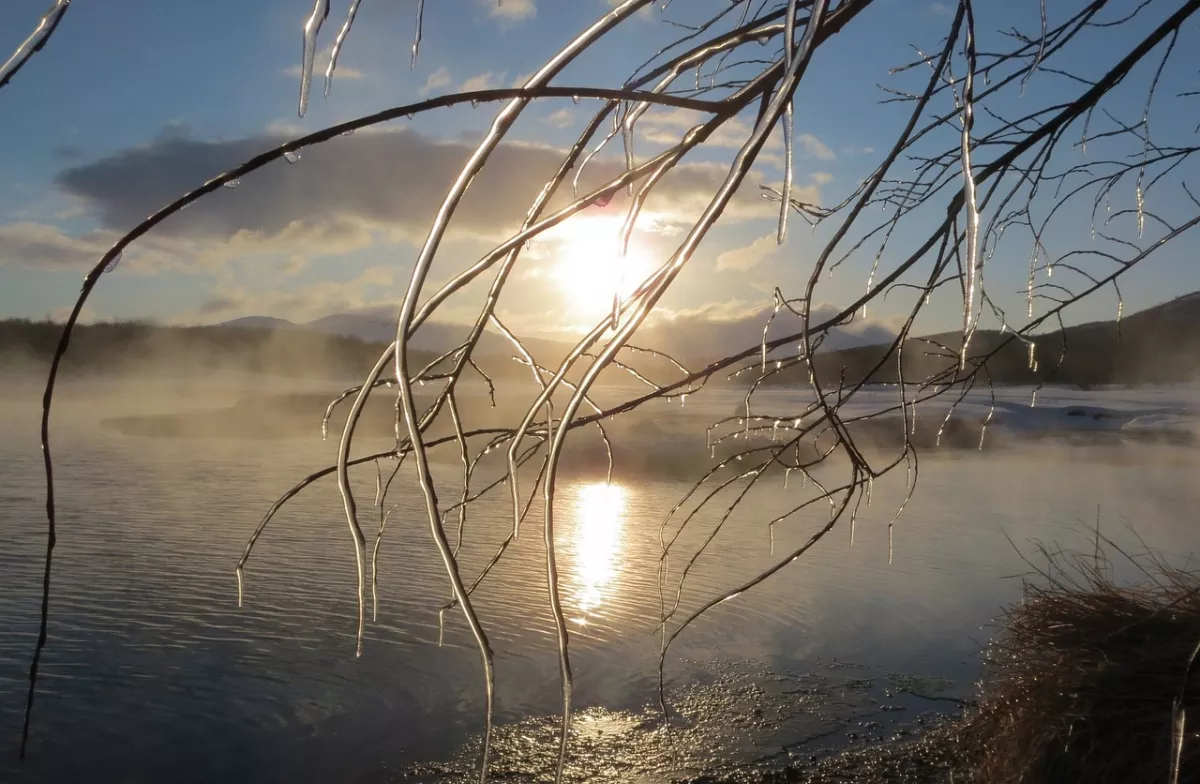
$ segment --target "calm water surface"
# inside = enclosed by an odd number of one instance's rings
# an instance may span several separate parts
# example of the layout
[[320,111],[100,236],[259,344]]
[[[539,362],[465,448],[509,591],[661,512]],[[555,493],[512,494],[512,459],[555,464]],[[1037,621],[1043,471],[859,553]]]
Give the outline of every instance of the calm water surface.
[[[244,607],[238,609],[233,567],[263,510],[300,477],[331,462],[334,446],[314,438],[272,440],[158,439],[123,436],[97,424],[105,415],[173,409],[178,400],[129,398],[101,405],[82,395],[64,401],[55,423],[61,521],[47,646],[29,760],[15,763],[28,659],[35,638],[44,530],[34,397],[19,394],[0,427],[0,781],[391,781],[406,773],[438,781],[471,770],[481,725],[482,685],[477,652],[460,613],[450,612],[440,635],[438,613],[450,590],[408,475],[401,473],[379,562],[379,605],[360,659],[355,657],[353,551],[334,483],[324,479],[286,509],[265,533],[247,569]],[[1190,510],[1200,501],[1193,448],[1114,443],[1092,446],[1041,443],[1016,450],[925,453],[917,493],[895,527],[894,558],[889,564],[887,525],[904,493],[904,472],[876,483],[872,504],[857,520],[853,545],[845,525],[771,581],[715,609],[682,634],[667,659],[667,693],[681,717],[668,727],[649,708],[656,703],[659,523],[689,486],[668,472],[620,471],[611,488],[591,477],[566,475],[560,487],[558,542],[576,678],[575,778],[655,781],[778,756],[780,748],[892,708],[910,715],[929,706],[900,694],[917,677],[924,691],[969,695],[990,619],[1020,591],[1015,575],[1029,570],[1011,542],[1030,554],[1033,539],[1082,546],[1099,514],[1103,530],[1121,542],[1132,541],[1126,519],[1150,547],[1184,558],[1200,543]],[[540,518],[536,517],[478,593],[479,610],[496,652],[499,768],[532,779],[550,772],[559,695],[555,637],[546,602]],[[772,542],[764,523],[812,490],[780,478],[735,513],[691,572],[680,602],[684,611],[745,580],[803,541],[827,519],[828,506],[779,526]],[[470,580],[489,559],[511,525],[507,505],[498,501],[478,504],[468,518],[461,562]],[[711,532],[718,513],[700,515],[680,540],[689,553]],[[368,527],[375,524],[373,469],[356,480]],[[715,412],[733,408],[733,396],[713,402]],[[361,450],[387,447],[365,438]]]

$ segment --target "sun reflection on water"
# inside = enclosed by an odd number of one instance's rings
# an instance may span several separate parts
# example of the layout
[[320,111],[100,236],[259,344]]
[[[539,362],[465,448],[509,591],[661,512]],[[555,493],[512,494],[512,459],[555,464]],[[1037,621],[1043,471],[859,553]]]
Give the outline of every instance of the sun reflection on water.
[[627,502],[627,490],[618,484],[593,483],[580,486],[575,501],[575,513],[576,519],[574,537],[577,586],[574,595],[578,615],[571,620],[581,625],[587,625],[589,615],[598,610],[611,590],[611,585],[618,572],[618,563]]

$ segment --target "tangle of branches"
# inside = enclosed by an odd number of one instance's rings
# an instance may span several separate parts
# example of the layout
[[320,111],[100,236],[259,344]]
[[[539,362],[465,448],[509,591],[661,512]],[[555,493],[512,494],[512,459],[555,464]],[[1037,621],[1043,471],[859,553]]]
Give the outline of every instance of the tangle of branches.
[[[539,507],[548,603],[557,636],[562,695],[558,777],[566,759],[572,703],[571,641],[561,602],[555,536],[562,457],[567,442],[599,437],[613,460],[608,423],[653,401],[683,399],[714,379],[744,383],[744,409],[707,429],[714,461],[660,524],[662,601],[659,683],[671,645],[701,614],[757,586],[796,561],[839,524],[852,526],[876,479],[903,466],[910,495],[917,479],[916,412],[919,403],[945,395],[952,407],[974,388],[991,389],[988,360],[1015,344],[1027,346],[1030,368],[1048,360],[1036,356],[1034,336],[1063,325],[1063,311],[1089,294],[1110,287],[1120,303],[1119,278],[1200,223],[1200,206],[1186,182],[1197,149],[1194,131],[1155,124],[1156,108],[1189,95],[1156,95],[1194,27],[1199,0],[1104,0],[1067,4],[1029,3],[1034,29],[985,29],[972,0],[959,0],[929,35],[937,44],[894,70],[882,101],[903,104],[907,115],[867,176],[840,199],[817,206],[793,194],[795,116],[839,108],[801,104],[798,89],[822,73],[816,59],[850,27],[873,24],[875,0],[737,0],[720,3],[660,3],[680,37],[647,57],[619,86],[562,82],[564,70],[626,26],[655,0],[627,0],[606,12],[543,64],[521,87],[447,94],[355,119],[293,139],[199,185],[131,229],[92,267],[67,322],[47,380],[41,433],[48,491],[46,564],[41,629],[31,670],[26,734],[46,628],[56,519],[50,422],[55,384],[72,332],[87,300],[128,247],[171,215],[255,170],[351,131],[466,104],[495,103],[501,107],[446,194],[417,257],[396,321],[396,336],[361,381],[329,406],[347,408],[335,464],[309,475],[282,496],[259,523],[237,567],[239,591],[253,546],[282,506],[323,477],[336,478],[357,571],[357,638],[361,649],[369,594],[376,600],[376,560],[387,525],[386,498],[393,481],[379,479],[379,529],[370,544],[350,482],[351,470],[385,459],[412,466],[431,538],[444,565],[453,597],[442,609],[462,612],[479,652],[487,709],[480,775],[487,776],[493,695],[493,647],[472,597]],[[527,244],[592,206],[623,198],[622,248],[672,172],[712,148],[716,133],[741,133],[717,185],[669,254],[558,362],[543,365],[501,319],[496,304],[515,287]],[[758,342],[695,369],[637,346],[638,330],[683,273],[747,180],[770,140],[783,137],[783,180],[760,194],[778,206],[778,242],[797,219],[821,229],[821,245],[797,261],[810,273],[796,292],[775,288],[773,312],[799,316],[800,329]],[[507,239],[464,267],[440,252],[467,192],[524,113],[538,102],[566,98],[594,103],[594,113]],[[813,506],[828,505],[828,521],[773,565],[683,614],[680,600],[690,569],[735,509],[771,478],[802,474],[807,494],[767,526],[773,531]],[[532,387],[506,390],[508,400],[524,394],[521,419],[503,427],[475,427],[459,405],[465,378],[480,377],[496,391],[474,356],[484,331],[502,334],[532,377]],[[887,296],[905,310],[890,350],[860,378],[818,371],[824,337]],[[461,343],[424,367],[414,365],[411,337],[472,283],[487,290]],[[457,556],[472,505],[487,496],[511,505],[511,529],[483,571],[465,575]],[[943,292],[952,293],[962,311],[957,342],[920,344],[947,360],[937,373],[908,374],[917,318]],[[367,400],[388,390],[396,395],[396,446],[378,454],[357,455],[352,444]],[[686,109],[698,118],[676,141],[649,155],[637,152],[639,121],[663,108]],[[864,259],[871,265],[862,295],[817,319],[823,283],[838,266]],[[697,549],[686,553],[670,600],[668,563],[700,510],[722,503],[718,524]],[[754,398],[760,389],[799,372],[808,382],[792,411],[761,411]],[[300,114],[307,105],[318,35],[330,9],[327,0],[317,0],[305,22]],[[0,73],[0,87],[45,44],[68,4],[61,0]],[[1128,31],[1119,50],[1107,50],[1092,73],[1079,73],[1077,52],[1097,33],[1113,27]],[[592,394],[602,374],[632,374],[644,391],[602,406]],[[869,450],[855,435],[866,419],[894,419],[899,435],[895,449]],[[892,401],[855,416],[848,405],[884,370],[894,376]],[[580,178],[609,147],[621,148],[625,166],[589,189]],[[1016,245],[1021,245],[1023,316],[1006,310]],[[326,70],[326,93],[359,5],[352,1]],[[501,453],[505,468],[485,483],[474,475],[481,459]],[[648,360],[668,362],[676,376],[665,383],[638,369]],[[984,319],[995,323],[1002,337],[980,349],[972,339]],[[1046,237],[1064,232],[1079,239],[1070,249],[1051,255]],[[462,488],[455,498],[442,498],[436,488],[448,481]],[[1053,100],[1029,89],[1042,80],[1053,81]],[[435,463],[436,450],[453,450],[457,461]],[[1141,97],[1134,117],[1128,113],[1130,89]],[[424,10],[417,0],[416,58]],[[419,384],[435,390],[428,401],[413,394]]]

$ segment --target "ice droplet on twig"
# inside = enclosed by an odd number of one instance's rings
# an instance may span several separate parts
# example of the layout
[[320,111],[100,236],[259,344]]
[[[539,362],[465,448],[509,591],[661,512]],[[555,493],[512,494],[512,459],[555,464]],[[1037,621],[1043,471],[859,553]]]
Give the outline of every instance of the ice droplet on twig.
[[123,253],[118,252],[105,266],[102,273],[110,273],[114,271],[122,260]]
[[290,164],[295,164],[300,160],[301,156],[300,152],[296,151],[286,151],[283,155],[284,159]]
[[236,189],[240,184],[240,180],[234,179],[223,183],[223,187],[230,189]]
[[317,36],[329,13],[329,0],[315,0],[313,10],[303,26],[303,44],[300,93],[298,111],[299,117],[304,117],[307,110],[316,50]]

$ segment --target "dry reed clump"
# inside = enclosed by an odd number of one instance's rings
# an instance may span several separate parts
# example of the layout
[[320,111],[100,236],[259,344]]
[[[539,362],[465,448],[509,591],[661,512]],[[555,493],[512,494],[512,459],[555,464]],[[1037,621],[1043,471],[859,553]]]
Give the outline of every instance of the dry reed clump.
[[[1200,678],[1193,675],[1200,632],[1200,574],[1169,566],[1158,558],[1145,559],[1118,552],[1141,571],[1137,583],[1123,587],[1114,581],[1112,566],[1097,550],[1095,554],[1047,553],[1050,562],[1037,581],[1026,582],[1023,601],[1006,611],[999,633],[990,647],[982,687],[983,700],[977,713],[963,724],[959,733],[960,751],[970,760],[971,780],[984,784],[1034,784],[1200,782],[1200,710]],[[1172,772],[1176,748],[1180,741],[1177,780]]]

